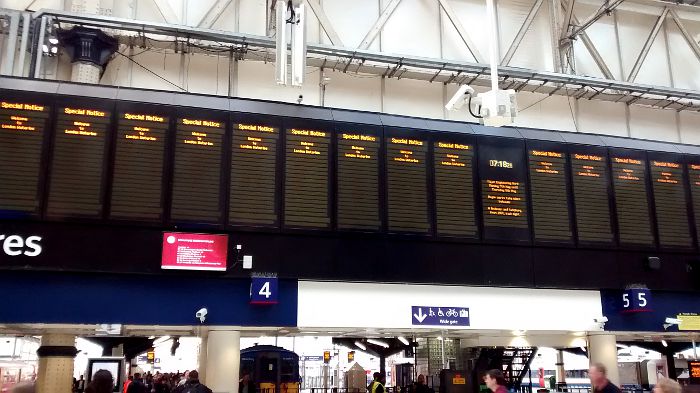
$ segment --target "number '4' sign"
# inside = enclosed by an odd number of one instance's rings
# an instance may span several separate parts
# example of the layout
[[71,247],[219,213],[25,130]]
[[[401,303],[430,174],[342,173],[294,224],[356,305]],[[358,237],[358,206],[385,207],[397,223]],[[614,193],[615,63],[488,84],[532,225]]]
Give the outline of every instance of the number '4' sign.
[[622,294],[622,313],[637,312],[648,312],[652,311],[650,306],[651,298],[651,293],[649,289],[642,288],[626,289]]
[[250,304],[278,304],[278,279],[275,277],[252,277],[251,287],[251,291],[250,293],[251,297]]

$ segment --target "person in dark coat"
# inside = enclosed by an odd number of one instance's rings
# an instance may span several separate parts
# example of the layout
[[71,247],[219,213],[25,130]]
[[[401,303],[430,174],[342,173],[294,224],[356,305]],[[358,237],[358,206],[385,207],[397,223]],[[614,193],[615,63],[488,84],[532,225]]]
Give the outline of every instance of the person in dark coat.
[[199,378],[198,372],[195,370],[191,370],[189,374],[187,381],[173,390],[173,393],[213,393],[212,390],[203,384],[200,383]]

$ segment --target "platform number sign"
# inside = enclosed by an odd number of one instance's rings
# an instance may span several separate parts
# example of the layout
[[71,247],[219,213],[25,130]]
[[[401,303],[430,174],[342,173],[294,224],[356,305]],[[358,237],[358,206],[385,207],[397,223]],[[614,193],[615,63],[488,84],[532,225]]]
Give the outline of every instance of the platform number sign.
[[627,289],[621,293],[621,309],[622,313],[651,312],[651,290],[644,288],[635,288],[631,289]]
[[251,304],[278,304],[278,281],[277,277],[252,277],[251,288]]

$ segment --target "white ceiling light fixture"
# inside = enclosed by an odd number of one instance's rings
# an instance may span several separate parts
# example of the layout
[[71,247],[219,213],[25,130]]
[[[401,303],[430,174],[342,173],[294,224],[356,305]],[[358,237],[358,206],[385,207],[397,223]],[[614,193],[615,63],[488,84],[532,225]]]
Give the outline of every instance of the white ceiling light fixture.
[[378,340],[374,339],[367,339],[367,342],[372,344],[380,346],[384,348],[389,348],[389,344],[383,341]]
[[158,345],[167,341],[172,337],[169,336],[162,336],[154,341],[153,343],[154,347],[156,345]]
[[409,342],[406,338],[402,336],[398,336],[397,339],[405,345],[409,346]]
[[354,344],[359,348],[363,350],[366,350],[366,346],[362,343],[359,341],[355,341]]
[[661,342],[664,347],[668,347],[668,344],[666,340],[664,339],[662,339]]

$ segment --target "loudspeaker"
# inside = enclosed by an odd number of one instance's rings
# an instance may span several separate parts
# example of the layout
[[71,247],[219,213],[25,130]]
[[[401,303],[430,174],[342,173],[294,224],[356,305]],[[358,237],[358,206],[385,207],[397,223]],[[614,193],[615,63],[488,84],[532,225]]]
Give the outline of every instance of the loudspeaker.
[[647,260],[647,267],[652,270],[660,270],[661,268],[661,261],[659,257],[648,257]]

